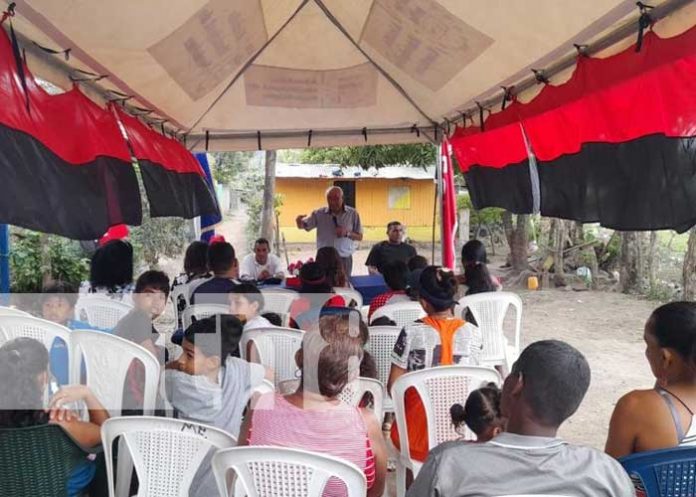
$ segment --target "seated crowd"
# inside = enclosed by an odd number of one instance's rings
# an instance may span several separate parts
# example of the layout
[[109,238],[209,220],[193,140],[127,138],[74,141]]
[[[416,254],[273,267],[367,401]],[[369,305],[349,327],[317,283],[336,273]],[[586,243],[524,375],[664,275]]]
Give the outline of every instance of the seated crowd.
[[[295,356],[298,386],[285,395],[275,392],[252,396],[253,391],[275,375],[273,370],[255,362],[259,355],[241,350],[244,333],[283,325],[283,316],[266,312],[262,282],[272,285],[286,276],[266,239],[256,240],[253,251],[239,265],[233,246],[224,241],[192,243],[186,252],[184,271],[172,284],[165,272],[144,271],[133,284],[132,248],[127,242],[113,241],[98,249],[91,264],[90,281],[82,285],[82,292],[99,293],[134,305],[112,330],[103,330],[135,343],[154,354],[164,369],[157,414],[173,411],[178,418],[214,426],[236,437],[239,445],[299,448],[338,457],[355,464],[365,474],[368,497],[383,496],[387,474],[387,451],[381,421],[370,408],[369,397],[352,406],[339,399],[344,388],[359,377],[378,378],[377,364],[366,348],[369,338],[368,321],[380,307],[398,302],[418,301],[426,316],[402,327],[393,348],[386,391],[410,372],[450,365],[481,365],[484,337],[468,313],[459,316],[453,311],[463,283],[466,295],[499,290],[502,284],[487,269],[484,245],[475,240],[462,247],[462,276],[431,264],[402,243],[402,224],[390,222],[387,241],[373,247],[367,266],[383,275],[388,291],[373,298],[365,320],[352,301],[334,290],[352,285],[334,248],[319,249],[315,261],[304,265],[299,274],[299,294],[290,307],[286,324],[303,332],[301,345]],[[645,327],[646,356],[657,382],[653,389],[632,391],[620,399],[613,412],[605,452],[564,442],[557,434],[559,428],[579,407],[590,385],[590,366],[580,351],[559,340],[537,341],[523,350],[500,388],[494,383],[482,385],[450,408],[451,421],[461,438],[430,447],[425,406],[416,389],[406,390],[404,403],[410,457],[424,464],[416,476],[409,479],[408,497],[498,496],[523,493],[619,497],[634,495],[634,484],[616,459],[641,451],[696,444],[696,303],[676,302],[656,308]],[[100,445],[100,427],[110,414],[85,385],[68,385],[66,346],[54,343],[50,351],[33,338],[16,338],[0,346],[0,438],[11,429],[57,425],[83,448]],[[180,316],[189,304],[223,304],[228,312],[175,325],[178,329],[168,345],[152,323],[164,312],[169,294],[178,287],[186,292],[173,303]],[[47,287],[41,306],[42,317],[71,329],[96,329],[75,315],[75,287],[60,283]],[[92,457],[79,460],[69,468],[67,495],[104,495],[96,475],[100,460]],[[144,369],[134,362],[129,369],[121,415],[142,414]],[[194,477],[190,496],[218,496],[208,457]],[[347,495],[343,482],[331,478],[322,494],[327,497]],[[79,400],[87,406],[88,419],[78,419],[68,407]],[[402,442],[395,422],[389,435],[397,451]]]

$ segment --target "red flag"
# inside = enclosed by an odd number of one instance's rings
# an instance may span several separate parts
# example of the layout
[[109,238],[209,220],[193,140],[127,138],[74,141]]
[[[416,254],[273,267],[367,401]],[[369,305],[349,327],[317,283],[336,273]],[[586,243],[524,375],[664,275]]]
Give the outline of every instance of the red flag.
[[441,199],[442,203],[441,210],[442,235],[441,239],[442,243],[442,266],[452,269],[455,269],[456,252],[455,247],[455,239],[457,227],[457,211],[456,192],[454,182],[454,174],[451,155],[452,151],[449,141],[446,139],[441,143],[440,156],[441,165],[440,184]]

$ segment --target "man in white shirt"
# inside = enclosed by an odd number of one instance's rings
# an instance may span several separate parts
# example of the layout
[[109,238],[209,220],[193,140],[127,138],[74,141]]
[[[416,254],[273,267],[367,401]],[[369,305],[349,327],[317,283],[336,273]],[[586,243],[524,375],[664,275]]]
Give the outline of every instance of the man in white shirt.
[[240,271],[240,278],[244,280],[251,280],[262,281],[271,278],[283,278],[284,274],[280,258],[275,255],[270,253],[270,243],[264,238],[260,238],[255,241],[253,252],[244,257],[241,264]]

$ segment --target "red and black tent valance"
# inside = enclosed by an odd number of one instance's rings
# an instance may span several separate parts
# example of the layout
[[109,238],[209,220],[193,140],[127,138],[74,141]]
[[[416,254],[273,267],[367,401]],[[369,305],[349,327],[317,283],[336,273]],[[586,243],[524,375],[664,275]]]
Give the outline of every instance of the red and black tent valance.
[[139,120],[126,114],[120,108],[113,106],[124,128],[138,163],[150,205],[150,212],[152,217],[174,216],[188,218],[204,215],[212,215],[219,214],[219,209],[215,195],[211,188],[199,163],[187,149],[177,141],[164,136],[146,126]]
[[133,225],[141,223],[142,212],[136,175],[131,165],[130,153],[112,114],[94,103],[76,87],[61,95],[49,95],[36,84],[4,30],[0,29],[0,189],[0,223],[7,223],[78,239],[94,239],[105,233],[110,226],[123,223]]
[[85,96],[77,86],[64,94],[50,95],[37,84],[21,57],[16,40],[0,28],[0,174],[3,192],[0,196],[0,222],[79,239],[95,239],[100,237],[112,226],[121,224],[138,225],[143,220],[138,182],[125,132],[137,160],[153,217],[174,216],[188,218],[209,214],[220,214],[216,198],[198,162],[181,144],[150,129],[115,106],[105,110]]
[[549,84],[529,103],[514,102],[505,110],[492,115],[485,121],[484,132],[473,128],[458,129],[450,140],[470,189],[475,207],[499,206],[518,213],[532,213],[537,201],[542,215],[593,222],[619,230],[687,229],[696,223],[696,31],[695,27],[678,36],[662,40],[653,31],[645,35],[640,51],[634,46],[616,55],[602,59],[579,56],[576,69],[569,82],[556,86]]

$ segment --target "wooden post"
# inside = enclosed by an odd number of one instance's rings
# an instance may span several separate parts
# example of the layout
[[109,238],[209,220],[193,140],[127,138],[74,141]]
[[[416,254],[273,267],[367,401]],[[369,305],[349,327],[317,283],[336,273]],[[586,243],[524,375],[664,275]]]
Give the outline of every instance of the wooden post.
[[274,210],[275,188],[276,150],[267,150],[265,153],[265,178],[263,196],[263,204],[261,216],[261,237],[266,238],[273,247],[274,236],[274,222],[275,214]]

